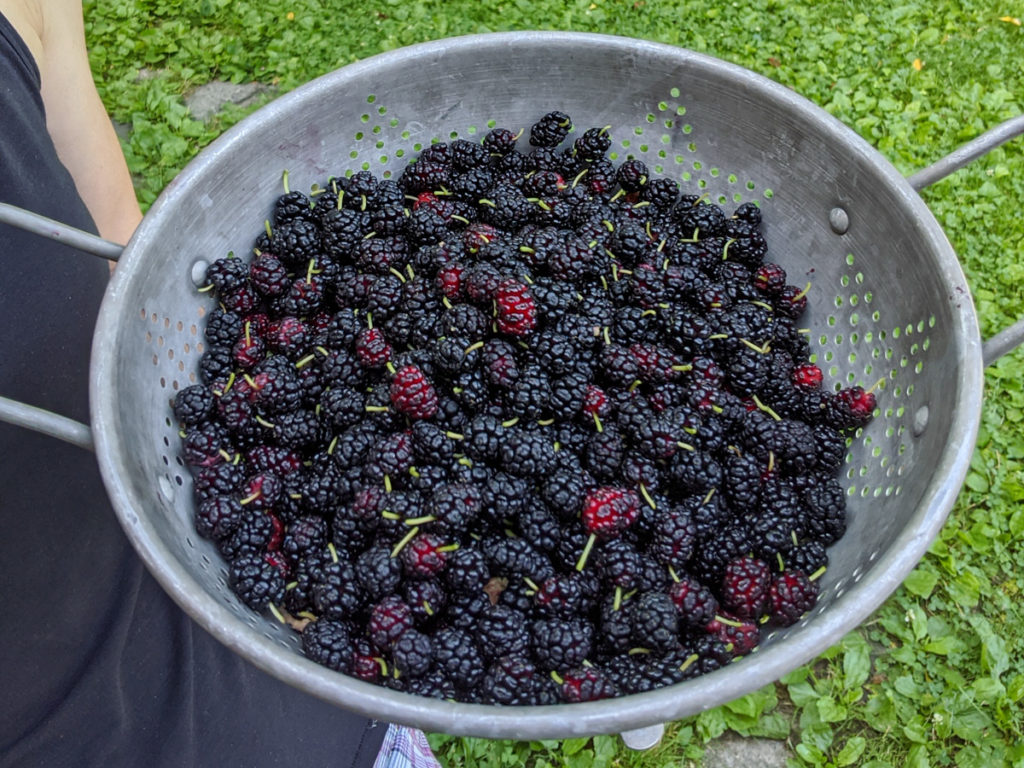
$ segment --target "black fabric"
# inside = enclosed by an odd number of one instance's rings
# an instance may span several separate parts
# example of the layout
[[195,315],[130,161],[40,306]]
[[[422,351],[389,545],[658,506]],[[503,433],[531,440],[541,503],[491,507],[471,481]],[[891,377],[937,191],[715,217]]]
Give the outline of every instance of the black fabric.
[[[0,702],[0,766],[147,766],[369,766],[375,758],[386,727],[329,706],[266,675],[222,646],[180,611],[145,570],[123,534],[110,507],[92,453],[0,423],[0,665],[4,684]],[[109,272],[106,262],[0,224],[0,393],[86,421],[88,365],[92,331]],[[23,41],[0,14],[0,199],[94,232],[95,227],[47,136],[37,68]]]

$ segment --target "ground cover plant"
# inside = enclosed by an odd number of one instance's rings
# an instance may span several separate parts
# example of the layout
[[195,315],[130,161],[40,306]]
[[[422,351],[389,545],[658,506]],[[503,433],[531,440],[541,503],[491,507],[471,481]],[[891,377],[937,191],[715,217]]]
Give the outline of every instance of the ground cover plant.
[[[401,45],[463,33],[517,29],[564,29],[612,33],[677,44],[740,64],[790,86],[859,132],[905,173],[919,168],[1001,120],[1024,111],[1024,37],[1019,8],[979,2],[912,2],[885,9],[865,2],[570,2],[376,2],[358,6],[309,0],[255,3],[106,0],[85,5],[92,62],[104,101],[117,121],[128,126],[124,145],[142,202],[148,205],[195,153],[247,111],[230,107],[205,123],[191,118],[182,96],[208,80],[257,81],[271,87],[265,100],[346,63]],[[662,745],[648,753],[629,753],[615,737],[535,743],[498,742],[431,735],[432,743],[444,765],[698,766],[706,743],[727,731],[787,740],[795,765],[988,766],[1024,764],[1021,592],[1024,557],[1018,539],[1024,528],[1024,354],[1017,352],[988,369],[981,432],[968,480],[945,528],[920,566],[869,621],[815,661],[774,684],[727,705],[670,726]],[[1024,221],[1018,213],[1024,197],[1024,143],[1018,140],[923,193],[962,260],[987,337],[1024,313]]]

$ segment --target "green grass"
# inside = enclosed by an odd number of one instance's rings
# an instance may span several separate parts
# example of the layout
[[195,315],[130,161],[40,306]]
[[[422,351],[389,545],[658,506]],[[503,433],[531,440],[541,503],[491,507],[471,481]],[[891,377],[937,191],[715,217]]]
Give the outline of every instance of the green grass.
[[[1024,111],[1024,28],[1003,16],[1022,15],[1010,2],[917,0],[889,8],[866,2],[705,2],[652,0],[584,2],[389,1],[358,5],[314,0],[201,0],[105,0],[85,4],[92,61],[104,101],[116,119],[134,128],[124,147],[143,203],[147,205],[199,150],[246,112],[231,108],[207,123],[193,121],[182,104],[182,93],[213,78],[239,82],[255,80],[286,90],[347,63],[398,46],[457,34],[516,29],[560,29],[613,33],[681,45],[748,67],[793,88],[856,130],[905,173],[922,167],[988,127]],[[788,740],[798,766],[1024,766],[1024,608],[1024,549],[1024,355],[1017,351],[988,370],[980,437],[965,488],[937,542],[908,580],[863,626],[811,664],[738,701],[670,726],[663,744],[649,753],[629,753],[615,737],[559,742],[501,742],[430,736],[442,763],[449,766],[639,766],[699,765],[705,743],[726,731]],[[1024,314],[1024,142],[1018,139],[923,193],[964,263],[986,337]]]

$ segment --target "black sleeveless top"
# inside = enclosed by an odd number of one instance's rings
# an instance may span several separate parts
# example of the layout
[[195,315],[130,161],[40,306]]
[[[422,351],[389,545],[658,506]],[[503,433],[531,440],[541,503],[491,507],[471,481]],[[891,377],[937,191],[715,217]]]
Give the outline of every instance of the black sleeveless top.
[[[173,604],[144,568],[122,532],[111,509],[92,453],[0,422],[0,662],[5,684],[0,700],[0,766],[274,766],[368,766],[373,763],[386,727],[327,705],[285,685],[252,667],[207,635]],[[0,224],[0,394],[88,421],[88,369],[92,331],[109,272],[104,260]],[[0,13],[0,199],[95,233],[95,226],[47,135],[38,69],[26,45]]]

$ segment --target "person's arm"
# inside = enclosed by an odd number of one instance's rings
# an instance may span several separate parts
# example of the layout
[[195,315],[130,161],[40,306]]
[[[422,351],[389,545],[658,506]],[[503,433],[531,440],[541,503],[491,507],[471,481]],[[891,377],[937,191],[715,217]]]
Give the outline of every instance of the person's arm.
[[40,23],[41,56],[37,62],[41,74],[43,99],[46,111],[47,125],[61,160],[68,169],[102,236],[119,243],[127,243],[142,216],[119,142],[94,84],[87,53],[81,0],[45,0],[37,4]]

